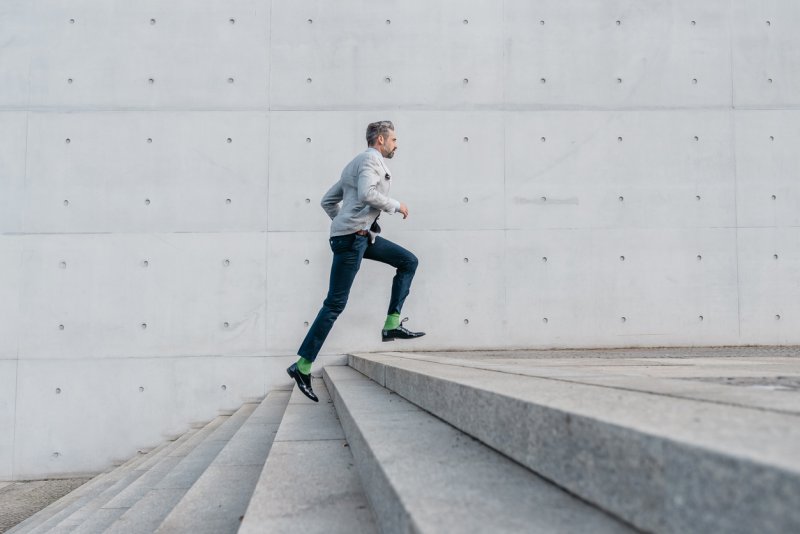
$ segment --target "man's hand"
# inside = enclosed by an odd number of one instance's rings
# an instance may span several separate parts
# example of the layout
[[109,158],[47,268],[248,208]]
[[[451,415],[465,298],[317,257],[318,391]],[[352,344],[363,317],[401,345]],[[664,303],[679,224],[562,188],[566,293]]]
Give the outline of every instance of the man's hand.
[[400,207],[398,211],[403,215],[403,219],[407,218],[409,214],[408,208],[406,204],[401,202]]

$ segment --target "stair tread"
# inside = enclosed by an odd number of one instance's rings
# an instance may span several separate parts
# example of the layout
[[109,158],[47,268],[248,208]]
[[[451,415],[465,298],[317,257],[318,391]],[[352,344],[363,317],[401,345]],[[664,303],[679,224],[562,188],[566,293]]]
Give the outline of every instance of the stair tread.
[[[137,488],[135,494],[124,496],[128,499],[137,498],[105,531],[109,533],[130,534],[137,532],[152,533],[218,453],[230,437],[252,411],[255,406],[247,403],[232,416],[220,416],[214,420],[215,427],[209,428],[211,424],[196,434],[190,452],[188,442],[164,459],[165,465],[169,469],[158,477],[150,488]],[[110,508],[119,504],[112,501],[105,507]]]
[[383,531],[404,532],[633,532],[629,527],[568,493],[350,368],[346,367],[327,367],[324,372],[326,382],[331,386],[336,406],[371,503]]
[[290,395],[289,391],[273,391],[264,399],[175,507],[167,516],[156,532],[164,534],[186,532],[215,534],[236,533],[269,452]]
[[[562,369],[537,372],[552,376],[526,376],[525,361],[501,364],[483,361],[480,369],[464,358],[449,362],[429,355],[387,353],[351,356],[351,365],[405,398],[584,499],[645,530],[692,532],[757,530],[775,532],[800,529],[800,509],[792,505],[790,495],[800,495],[800,425],[796,425],[796,414],[687,397],[578,382],[597,370]],[[651,369],[641,379],[648,380],[656,366],[689,366],[685,360],[676,363],[649,361],[628,364]],[[698,385],[704,396],[714,393]]]
[[240,534],[259,534],[263,532],[278,532],[301,531],[308,534],[319,533],[375,534],[377,529],[362,486],[354,465],[353,458],[324,383],[315,379],[313,387],[319,398],[320,403],[313,403],[295,388],[240,528]]

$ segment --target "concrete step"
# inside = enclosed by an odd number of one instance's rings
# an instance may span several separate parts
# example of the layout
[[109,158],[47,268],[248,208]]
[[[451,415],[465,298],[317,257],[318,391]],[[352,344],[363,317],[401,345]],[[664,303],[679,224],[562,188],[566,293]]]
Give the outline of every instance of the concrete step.
[[166,518],[156,532],[161,534],[190,532],[194,534],[236,534],[268,455],[291,394],[290,390],[275,390],[270,393],[252,413]]
[[[48,531],[49,534],[59,534],[88,532],[92,533],[101,531],[111,523],[106,507],[120,495],[141,484],[140,479],[150,473],[156,465],[163,463],[180,449],[184,447],[204,427],[192,428],[178,438],[168,442],[152,453],[113,485],[76,510],[69,516],[57,524],[52,530]],[[215,425],[212,421],[205,426],[213,429]]]
[[26,534],[48,532],[61,521],[105,491],[147,459],[148,454],[138,453],[135,456],[120,465],[114,467],[108,471],[99,475],[79,488],[63,497],[8,531],[9,533]]
[[614,386],[579,382],[579,367],[554,371],[543,368],[530,371],[523,365],[487,363],[476,364],[466,357],[448,362],[435,356],[394,353],[350,356],[350,365],[387,388],[581,498],[646,531],[691,533],[720,532],[800,533],[800,427],[796,413],[743,406],[700,398],[714,393],[711,389],[689,394],[687,382],[681,383],[682,394],[668,391],[662,381],[659,393],[643,391],[654,379],[643,375],[636,386],[636,377],[628,377],[623,388],[617,378]]
[[[567,532],[618,533],[635,532],[629,526],[573,496],[527,469],[416,406],[350,367],[325,367],[323,375],[331,393],[365,490],[381,531],[385,533],[562,533]],[[315,501],[311,500],[309,508],[315,510]]]
[[244,405],[231,416],[220,416],[225,420],[199,443],[134,504],[116,519],[104,532],[116,534],[152,533],[181,499],[224,447],[258,405],[254,403]]
[[142,474],[91,514],[86,519],[82,524],[75,529],[75,534],[86,533],[97,533],[102,532],[133,506],[185,457],[200,443],[229,418],[226,416],[220,416],[205,425],[197,425],[179,439],[175,446],[168,453],[146,468]]
[[313,386],[321,402],[313,403],[295,388],[240,528],[240,534],[251,534],[292,532],[337,534],[376,533],[377,529],[359,477],[354,467],[353,457],[324,382],[315,378]]

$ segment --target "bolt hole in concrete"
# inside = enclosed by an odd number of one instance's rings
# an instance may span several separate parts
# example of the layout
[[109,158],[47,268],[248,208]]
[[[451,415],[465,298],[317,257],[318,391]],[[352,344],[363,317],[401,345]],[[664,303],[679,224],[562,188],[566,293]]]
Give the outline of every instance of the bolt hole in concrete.
[[227,138],[226,141],[226,143],[230,144],[231,142],[232,144],[232,138]]
[[464,137],[463,140],[463,142],[468,143],[469,141],[469,137]]
[[63,203],[64,206],[69,206],[69,202],[68,200],[64,200]]
[[232,200],[229,198],[225,200],[225,203],[229,205],[232,203]]
[[60,394],[62,393],[62,389],[60,388],[56,388],[55,391],[56,394]]
[[221,384],[221,388],[223,391],[227,390],[227,387],[224,383],[222,386]]
[[152,143],[153,139],[152,141],[152,138],[147,138],[146,142],[149,144]]
[[145,268],[147,268],[149,265],[149,261],[145,260],[142,262],[142,266]]
[[59,265],[61,269],[66,269],[67,265],[66,262],[62,261]]
[[145,388],[144,387],[140,387],[138,388],[140,393],[143,392],[144,392]]
[[226,259],[223,261],[223,265],[225,266],[229,266],[230,264],[230,260]]
[[469,319],[464,319],[464,324],[467,325],[469,324]]
[[68,84],[72,84],[73,83],[73,79],[72,78],[68,78],[67,81]]

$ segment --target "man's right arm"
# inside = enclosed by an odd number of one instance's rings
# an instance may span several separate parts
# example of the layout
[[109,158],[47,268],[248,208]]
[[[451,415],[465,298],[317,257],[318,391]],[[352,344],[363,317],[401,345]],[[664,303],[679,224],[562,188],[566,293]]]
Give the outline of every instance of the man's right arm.
[[337,216],[340,210],[340,206],[339,204],[343,198],[343,188],[341,184],[341,180],[339,180],[326,192],[321,201],[321,206],[332,220]]

